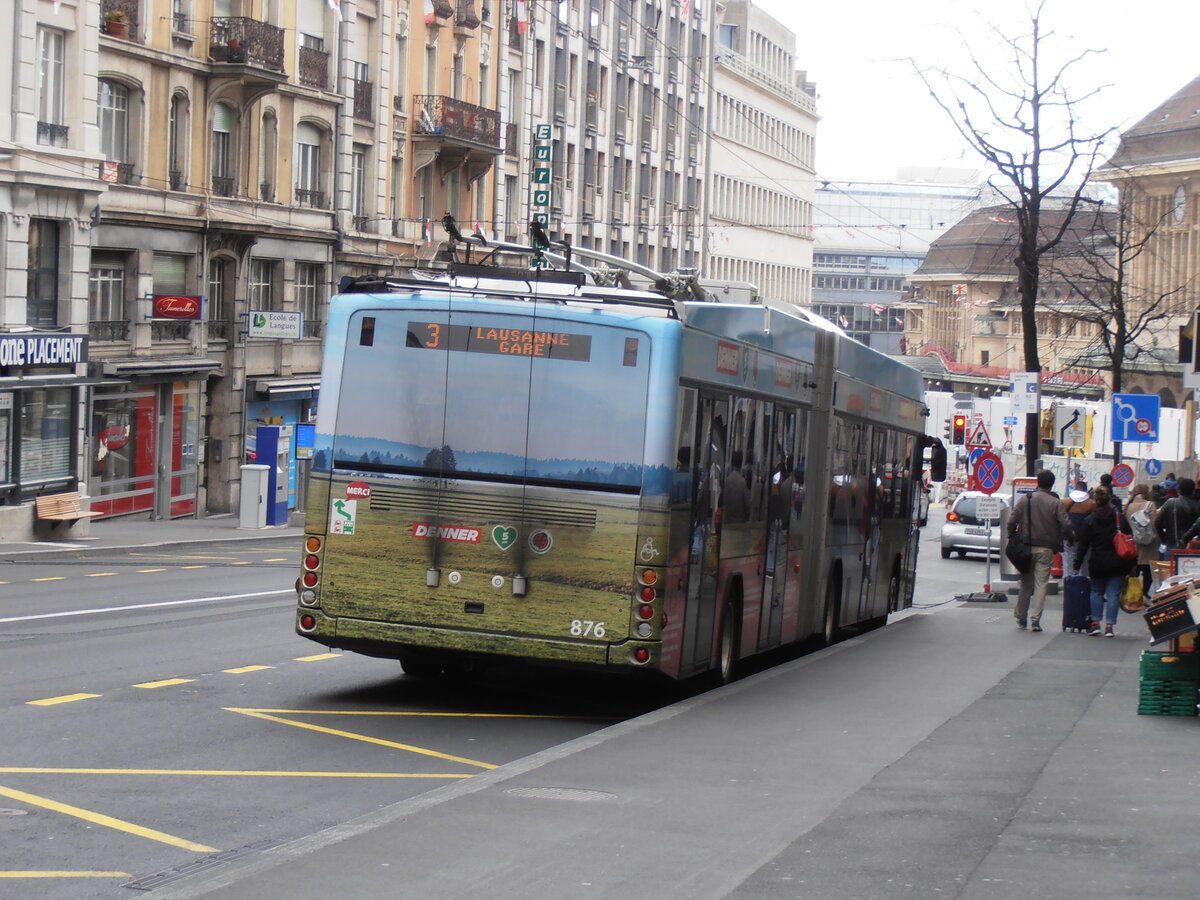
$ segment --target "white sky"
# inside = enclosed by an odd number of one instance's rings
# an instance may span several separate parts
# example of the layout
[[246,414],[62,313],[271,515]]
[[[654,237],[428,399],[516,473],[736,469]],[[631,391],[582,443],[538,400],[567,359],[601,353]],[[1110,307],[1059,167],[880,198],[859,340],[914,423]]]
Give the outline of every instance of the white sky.
[[[898,0],[751,0],[797,35],[797,64],[818,87],[817,172],[827,178],[894,179],[897,167],[946,165],[981,168],[979,157],[965,144],[903,59],[910,56],[921,66],[944,67],[956,74],[968,75],[974,70],[963,53],[963,35],[978,57],[1004,63],[997,51],[1004,48],[987,27],[994,24],[1009,37],[1026,34],[1029,21],[1024,0],[917,0],[905,3]],[[1084,125],[1094,133],[1109,127],[1128,128],[1200,74],[1200,59],[1191,49],[1200,30],[1200,2],[1184,0],[1045,0],[1042,20],[1058,35],[1051,46],[1056,72],[1066,60],[1085,50],[1105,50],[1077,69],[1072,93],[1076,98],[1102,85],[1109,85],[1086,110]]]

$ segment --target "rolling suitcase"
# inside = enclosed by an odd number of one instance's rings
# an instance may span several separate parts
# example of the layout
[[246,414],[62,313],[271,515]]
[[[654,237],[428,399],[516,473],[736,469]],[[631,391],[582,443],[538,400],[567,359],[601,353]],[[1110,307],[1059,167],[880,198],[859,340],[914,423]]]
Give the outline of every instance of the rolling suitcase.
[[1067,576],[1063,581],[1063,631],[1086,631],[1090,624],[1091,589],[1090,578],[1082,575]]

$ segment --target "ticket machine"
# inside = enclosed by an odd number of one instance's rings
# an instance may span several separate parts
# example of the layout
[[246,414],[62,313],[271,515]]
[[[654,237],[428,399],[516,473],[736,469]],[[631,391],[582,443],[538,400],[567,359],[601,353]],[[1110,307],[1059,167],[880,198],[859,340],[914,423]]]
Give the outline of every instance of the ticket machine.
[[256,427],[257,461],[269,467],[268,477],[266,525],[286,525],[288,521],[289,482],[291,459],[291,445],[293,434],[293,425],[268,425]]

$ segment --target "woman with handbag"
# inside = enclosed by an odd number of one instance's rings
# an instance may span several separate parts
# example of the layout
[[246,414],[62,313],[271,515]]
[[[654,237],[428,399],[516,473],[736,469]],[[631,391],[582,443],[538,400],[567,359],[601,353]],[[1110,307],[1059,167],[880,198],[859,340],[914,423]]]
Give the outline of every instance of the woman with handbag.
[[[1135,572],[1141,579],[1141,586],[1146,605],[1148,605],[1153,581],[1153,575],[1151,563],[1159,559],[1158,549],[1159,541],[1152,525],[1159,509],[1150,497],[1150,490],[1148,484],[1140,483],[1134,486],[1126,505],[1126,516],[1130,521],[1131,531],[1138,546],[1137,566]],[[1135,528],[1140,523],[1147,523]]]
[[[1088,635],[1099,635],[1104,620],[1103,632],[1106,637],[1115,637],[1115,628],[1121,595],[1136,558],[1136,549],[1130,559],[1121,555],[1134,546],[1128,523],[1116,512],[1111,502],[1111,496],[1105,487],[1097,487],[1094,493],[1096,508],[1084,521],[1079,531],[1075,567],[1077,574],[1082,556],[1089,553],[1089,571],[1091,583],[1091,599],[1092,621],[1088,631]],[[1118,544],[1125,545],[1119,551]]]

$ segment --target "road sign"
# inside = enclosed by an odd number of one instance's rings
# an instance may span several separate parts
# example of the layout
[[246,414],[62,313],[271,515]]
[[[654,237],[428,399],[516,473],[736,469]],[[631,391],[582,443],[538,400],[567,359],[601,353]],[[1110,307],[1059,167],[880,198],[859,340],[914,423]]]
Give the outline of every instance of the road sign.
[[969,446],[973,446],[989,448],[992,446],[991,440],[986,427],[982,419],[978,419],[971,424],[966,443]]
[[1114,486],[1123,488],[1131,485],[1134,479],[1134,471],[1129,465],[1121,463],[1114,466],[1111,471]]
[[1158,476],[1162,471],[1163,466],[1160,460],[1153,458],[1145,460],[1144,466],[1147,476]]
[[1007,426],[1014,426],[1018,424],[1018,417],[1014,416],[1005,416],[1003,419],[1003,424]]
[[1040,380],[1040,372],[1017,372],[1010,375],[1010,385],[1012,408],[1014,414],[1018,415],[1036,413],[1040,412],[1040,400],[1039,396]]
[[974,473],[976,485],[978,490],[988,495],[994,494],[1002,485],[1004,478],[1004,470],[1002,462],[996,454],[989,451],[984,451],[975,464]]
[[999,520],[1002,505],[1002,501],[1000,497],[991,495],[980,498],[976,501],[976,517],[982,519],[992,521]]
[[1113,394],[1112,399],[1112,428],[1111,441],[1116,442],[1129,441],[1147,443],[1158,443],[1161,401],[1157,395],[1132,394]]
[[1086,413],[1083,408],[1074,406],[1058,406],[1055,411],[1055,440],[1057,447],[1061,449],[1072,448],[1082,449],[1085,445],[1085,431]]

